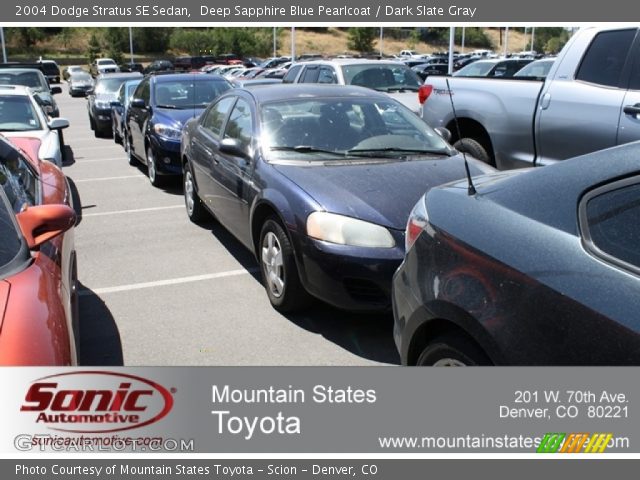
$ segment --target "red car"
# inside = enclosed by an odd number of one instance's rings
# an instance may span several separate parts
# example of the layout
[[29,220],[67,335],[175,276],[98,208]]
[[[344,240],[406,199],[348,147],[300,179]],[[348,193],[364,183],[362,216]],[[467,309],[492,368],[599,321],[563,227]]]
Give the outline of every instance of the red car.
[[11,143],[0,135],[0,225],[0,337],[0,365],[73,365],[77,363],[78,303],[76,288],[77,270],[73,233],[76,218],[72,205],[72,199],[68,184],[62,171],[52,163],[38,159],[39,140],[27,138],[13,138]]

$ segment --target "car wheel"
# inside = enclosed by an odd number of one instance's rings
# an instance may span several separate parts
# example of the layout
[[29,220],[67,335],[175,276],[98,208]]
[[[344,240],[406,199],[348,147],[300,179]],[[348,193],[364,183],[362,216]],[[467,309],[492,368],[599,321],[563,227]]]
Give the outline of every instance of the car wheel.
[[491,365],[491,361],[477,344],[467,337],[462,334],[446,334],[438,337],[431,341],[422,352],[417,361],[417,366],[474,366]]
[[156,159],[151,146],[147,147],[147,156],[146,154],[147,163],[148,177],[150,182],[152,186],[157,187],[161,186],[161,177],[158,173]]
[[204,219],[206,215],[206,211],[197,192],[192,169],[189,162],[186,161],[183,172],[183,186],[185,203],[187,214],[190,220],[195,223],[198,223]]
[[490,165],[493,163],[489,155],[486,150],[478,141],[471,138],[463,138],[455,142],[453,146],[459,151],[467,153],[478,160]]
[[90,114],[89,116],[90,128],[95,131],[96,126],[93,118]]
[[261,231],[258,255],[264,284],[269,299],[273,307],[282,312],[293,312],[302,309],[308,305],[310,297],[304,288],[299,277],[293,249],[288,236],[279,222],[275,217],[271,217],[264,224]]

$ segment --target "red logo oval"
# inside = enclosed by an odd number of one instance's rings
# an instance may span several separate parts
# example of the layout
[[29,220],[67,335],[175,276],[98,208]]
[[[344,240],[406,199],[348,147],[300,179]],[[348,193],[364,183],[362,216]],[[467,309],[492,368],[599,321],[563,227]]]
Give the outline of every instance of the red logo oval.
[[[105,371],[85,371],[58,374],[44,377],[33,382],[25,396],[21,411],[38,413],[35,423],[41,423],[54,430],[75,433],[113,433],[147,426],[159,421],[169,413],[173,406],[173,398],[169,390],[154,381],[134,375]],[[90,389],[86,388],[86,377],[92,377]],[[87,425],[80,429],[79,425]],[[96,429],[96,425],[103,427]],[[66,428],[67,423],[71,428]]]

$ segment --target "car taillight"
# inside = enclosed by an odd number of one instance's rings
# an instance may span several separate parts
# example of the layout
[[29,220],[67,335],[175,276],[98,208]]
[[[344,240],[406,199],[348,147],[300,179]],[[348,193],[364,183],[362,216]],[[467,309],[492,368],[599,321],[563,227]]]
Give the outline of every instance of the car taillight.
[[418,90],[419,103],[424,104],[432,92],[433,90],[433,86],[431,85],[426,84],[421,86],[420,86]]
[[423,196],[414,207],[409,216],[406,228],[405,237],[405,252],[408,252],[426,226],[428,221],[428,216],[425,201],[425,197]]

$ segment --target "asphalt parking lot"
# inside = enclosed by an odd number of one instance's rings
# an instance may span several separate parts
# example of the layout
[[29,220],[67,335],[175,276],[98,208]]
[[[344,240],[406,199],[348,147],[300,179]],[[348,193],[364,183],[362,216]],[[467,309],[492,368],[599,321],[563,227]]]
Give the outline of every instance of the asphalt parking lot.
[[81,331],[81,363],[85,365],[349,365],[397,364],[399,359],[392,340],[392,316],[353,315],[318,303],[304,314],[284,316],[272,309],[262,286],[255,258],[214,220],[202,227],[192,224],[185,214],[180,180],[172,182],[162,190],[149,185],[144,167],[129,167],[124,150],[111,139],[95,138],[89,124],[85,98],[70,98],[63,82],[63,94],[56,97],[62,116],[72,124],[64,133],[67,149],[67,159],[63,168],[73,189],[79,218],[75,234],[79,266]]

